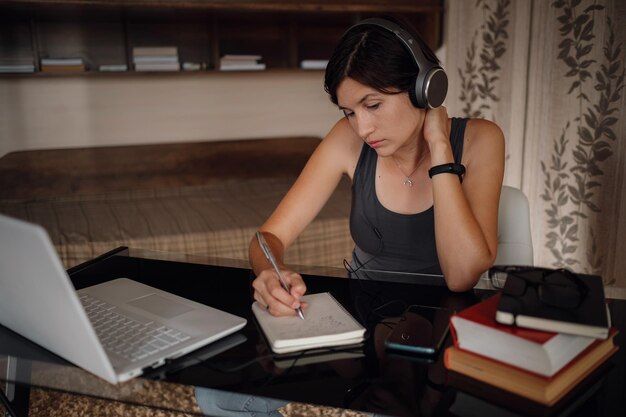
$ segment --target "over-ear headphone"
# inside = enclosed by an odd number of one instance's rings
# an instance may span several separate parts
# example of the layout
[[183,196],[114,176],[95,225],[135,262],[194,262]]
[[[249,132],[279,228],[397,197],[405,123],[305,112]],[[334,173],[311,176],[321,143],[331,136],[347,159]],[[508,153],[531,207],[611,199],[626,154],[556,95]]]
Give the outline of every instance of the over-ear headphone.
[[440,106],[443,102],[446,96],[448,87],[448,79],[446,74],[442,67],[436,62],[432,61],[426,57],[419,42],[412,37],[408,32],[397,24],[389,20],[380,18],[369,18],[361,21],[352,26],[348,31],[358,26],[367,25],[374,25],[385,29],[393,33],[400,40],[414,60],[418,68],[418,74],[415,80],[414,88],[409,91],[409,96],[414,106],[421,108],[435,108]]

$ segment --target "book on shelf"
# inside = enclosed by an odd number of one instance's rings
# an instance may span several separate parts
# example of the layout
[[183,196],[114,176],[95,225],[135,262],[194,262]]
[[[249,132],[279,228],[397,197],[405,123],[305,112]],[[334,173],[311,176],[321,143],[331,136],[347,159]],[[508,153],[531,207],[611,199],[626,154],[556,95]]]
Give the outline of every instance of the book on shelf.
[[87,69],[87,65],[84,59],[80,57],[69,57],[65,58],[41,58],[40,62],[41,64],[41,72],[48,73],[74,73],[85,72]]
[[544,376],[553,376],[568,363],[596,340],[590,337],[542,331],[507,325],[496,322],[495,317],[496,310],[502,294],[498,293],[452,316],[450,327],[454,344],[457,348],[508,364]]
[[135,64],[140,63],[178,63],[179,61],[178,56],[174,55],[141,55],[139,56],[133,56],[133,61]]
[[255,63],[253,64],[243,63],[241,64],[220,64],[220,71],[243,71],[266,70],[266,63]]
[[259,55],[225,55],[220,58],[219,65],[219,69],[222,71],[229,71],[252,70],[266,70],[266,64],[261,62],[263,56]]
[[329,293],[323,293],[304,295],[301,300],[308,302],[304,320],[297,316],[279,317],[274,317],[255,301],[252,306],[252,310],[273,352],[280,354],[318,348],[351,345],[360,343],[364,340],[365,328],[353,318],[351,314]]
[[254,63],[258,62],[263,59],[261,55],[245,54],[227,54],[220,57],[220,62],[225,63]]
[[618,348],[614,343],[614,337],[617,333],[617,329],[612,329],[611,336],[604,340],[597,340],[557,373],[549,377],[526,371],[480,355],[463,350],[455,346],[448,347],[444,354],[444,364],[448,370],[459,373],[474,379],[545,405],[549,406],[554,404],[596,369],[614,355]]
[[602,279],[598,276],[582,274],[575,274],[586,286],[585,293],[577,307],[571,308],[561,308],[552,306],[540,300],[537,291],[533,288],[528,288],[522,296],[515,296],[507,295],[507,285],[515,285],[513,280],[507,280],[503,289],[503,294],[499,303],[495,319],[500,323],[507,324],[515,324],[519,326],[534,329],[573,334],[603,339],[607,337],[611,323],[606,304]]
[[133,47],[132,49],[133,57],[146,56],[178,56],[178,48],[174,46],[154,46],[152,47],[148,46],[143,47]]
[[99,72],[124,72],[128,70],[128,66],[125,64],[103,64],[98,67]]
[[80,73],[86,71],[86,67],[83,63],[82,65],[41,65],[41,72],[46,73]]
[[202,62],[183,62],[181,68],[185,71],[200,71],[206,69],[206,64]]
[[324,70],[326,67],[329,61],[328,60],[314,59],[305,59],[301,61],[300,66],[302,69],[313,70]]
[[138,63],[134,65],[135,71],[141,72],[162,71],[170,71],[172,72],[180,70],[180,62],[165,62],[163,63]]
[[41,66],[79,66],[84,65],[84,60],[78,56],[73,58],[41,58]]
[[35,72],[35,67],[33,63],[29,64],[0,64],[0,73],[31,73]]

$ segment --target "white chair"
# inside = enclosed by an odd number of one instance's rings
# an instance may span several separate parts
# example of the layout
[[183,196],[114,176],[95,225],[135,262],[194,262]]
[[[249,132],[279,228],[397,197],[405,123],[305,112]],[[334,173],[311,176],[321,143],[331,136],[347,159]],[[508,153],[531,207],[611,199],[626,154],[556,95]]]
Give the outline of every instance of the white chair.
[[524,193],[519,189],[503,185],[499,205],[498,230],[498,239],[497,256],[495,261],[495,265],[534,265],[530,223],[530,212],[528,200]]

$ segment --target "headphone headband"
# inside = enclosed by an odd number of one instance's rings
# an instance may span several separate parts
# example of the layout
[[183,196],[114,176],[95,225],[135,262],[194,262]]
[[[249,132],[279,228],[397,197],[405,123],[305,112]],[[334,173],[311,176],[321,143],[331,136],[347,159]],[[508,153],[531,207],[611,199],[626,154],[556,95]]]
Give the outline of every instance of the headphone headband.
[[347,30],[349,31],[356,27],[364,25],[371,25],[383,28],[394,34],[401,42],[412,57],[418,68],[418,72],[413,89],[409,95],[413,104],[417,107],[422,108],[432,108],[439,107],[443,102],[446,96],[448,87],[448,81],[446,73],[438,63],[432,61],[426,57],[419,42],[415,39],[404,29],[399,25],[389,20],[380,18],[368,18],[357,23]]

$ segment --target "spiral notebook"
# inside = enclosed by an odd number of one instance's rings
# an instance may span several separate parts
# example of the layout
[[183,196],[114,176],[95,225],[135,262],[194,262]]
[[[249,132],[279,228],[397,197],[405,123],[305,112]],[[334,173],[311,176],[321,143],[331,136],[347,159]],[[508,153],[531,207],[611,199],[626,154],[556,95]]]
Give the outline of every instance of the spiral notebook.
[[252,306],[252,310],[273,352],[280,354],[316,348],[351,345],[364,341],[365,329],[329,292],[304,295],[301,300],[308,302],[308,307],[305,311],[305,320],[301,320],[298,316],[280,317],[274,317],[256,302]]

